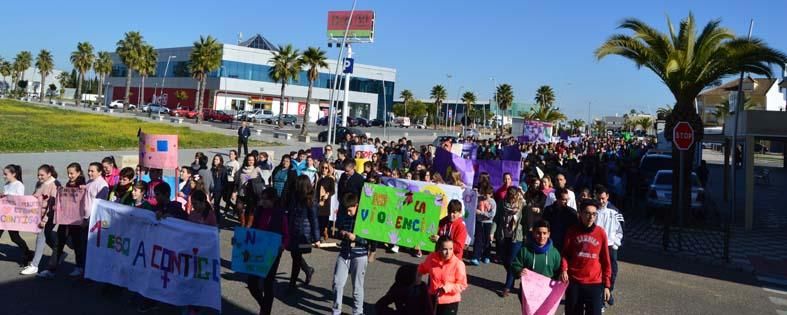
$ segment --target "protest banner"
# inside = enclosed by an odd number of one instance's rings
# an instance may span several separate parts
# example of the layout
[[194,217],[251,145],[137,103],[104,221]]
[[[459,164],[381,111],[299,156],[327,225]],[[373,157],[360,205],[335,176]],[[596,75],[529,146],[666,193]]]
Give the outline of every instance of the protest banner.
[[178,167],[178,135],[160,135],[146,134],[140,131],[139,142],[139,161],[142,166],[150,168],[167,169],[174,169]]
[[567,282],[556,281],[535,272],[527,270],[521,277],[522,303],[522,315],[551,315],[555,313],[560,303],[562,297],[568,285]]
[[86,214],[85,203],[86,186],[82,186],[80,187],[63,187],[58,191],[57,200],[55,207],[55,217],[54,215],[55,224],[60,225],[81,225]]
[[234,235],[231,241],[232,247],[232,270],[236,272],[254,275],[261,277],[266,277],[279,253],[281,247],[282,237],[280,234],[261,230],[236,227],[234,231]]
[[475,160],[477,159],[478,144],[474,143],[466,143],[463,145],[461,157],[466,159]]
[[454,143],[451,145],[450,152],[458,156],[461,156],[463,151],[464,145],[461,143]]
[[518,145],[513,145],[509,146],[504,146],[502,151],[501,160],[510,161],[521,161],[522,155],[522,153],[521,153]]
[[37,233],[41,231],[39,227],[42,211],[41,206],[41,202],[36,196],[18,196],[6,195],[0,199],[0,230],[4,230]]
[[441,148],[437,148],[432,168],[434,172],[440,173],[443,178],[449,178],[449,174],[454,170],[458,170],[460,172],[463,183],[467,186],[473,186],[475,178],[475,169],[473,163],[474,161],[469,159],[465,159],[448,151]]
[[434,251],[435,243],[428,238],[436,234],[440,219],[439,211],[442,201],[432,194],[413,192],[411,198],[407,198],[408,191],[391,187],[366,183],[362,190],[355,226],[355,234],[361,238],[398,245],[402,247],[417,248],[428,251]]
[[364,173],[364,165],[367,161],[371,161],[371,159],[359,158],[354,158],[356,164],[355,169],[355,170],[357,173],[362,174]]
[[523,129],[521,132],[521,136],[517,139],[521,142],[534,143],[545,143],[552,142],[552,130],[553,124],[551,123],[536,121],[524,121],[523,125]]
[[510,173],[513,181],[512,185],[517,186],[519,185],[521,169],[521,161],[488,160],[476,160],[476,165],[478,166],[476,175],[485,172],[489,174],[491,183],[495,189],[501,188],[503,181],[503,175],[506,173]]
[[93,205],[88,231],[88,238],[85,277],[100,282],[108,283],[127,288],[148,298],[179,306],[190,305],[207,307],[221,311],[221,291],[220,278],[221,264],[219,246],[218,231],[215,227],[193,223],[174,218],[156,219],[154,212],[122,205],[98,199]]
[[323,160],[324,158],[324,152],[322,147],[312,147],[310,151],[310,156],[316,161]]
[[477,207],[478,195],[476,191],[471,188],[463,188],[456,186],[441,184],[435,184],[427,182],[385,177],[381,177],[381,183],[388,186],[406,190],[413,192],[420,192],[432,194],[443,201],[440,206],[440,218],[447,216],[447,207],[450,200],[456,199],[462,204],[463,216],[468,235],[467,241],[469,246],[474,235],[475,223],[475,211]]
[[[353,145],[352,148],[352,157],[355,158],[368,159],[370,160],[372,156],[376,151],[375,146],[373,145]],[[360,151],[360,157],[356,154]]]

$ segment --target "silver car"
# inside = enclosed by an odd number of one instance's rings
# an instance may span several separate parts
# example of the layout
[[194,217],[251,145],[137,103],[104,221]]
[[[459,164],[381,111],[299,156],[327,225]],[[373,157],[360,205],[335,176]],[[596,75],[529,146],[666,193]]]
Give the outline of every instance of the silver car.
[[[649,188],[647,195],[647,206],[651,209],[661,209],[673,207],[672,200],[672,193],[673,175],[672,170],[659,170],[656,174]],[[700,209],[704,208],[705,196],[705,190],[701,187],[699,179],[695,173],[691,173],[691,209]]]

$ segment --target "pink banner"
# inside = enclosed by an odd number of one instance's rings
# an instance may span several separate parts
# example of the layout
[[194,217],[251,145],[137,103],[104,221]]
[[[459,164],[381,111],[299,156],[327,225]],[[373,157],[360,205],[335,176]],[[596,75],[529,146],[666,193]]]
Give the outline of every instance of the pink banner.
[[0,199],[0,230],[6,230],[37,233],[41,231],[38,224],[41,220],[41,203],[39,199],[33,196],[6,196]]
[[533,271],[528,270],[521,278],[522,296],[522,315],[551,315],[555,313],[560,303],[562,297],[569,283],[565,282],[555,281]]
[[155,135],[140,133],[139,140],[139,161],[142,166],[150,168],[167,169],[174,169],[178,167],[178,135]]
[[81,225],[86,214],[85,207],[85,197],[86,189],[84,185],[80,187],[62,187],[58,193],[56,205],[55,219],[55,223],[59,225]]

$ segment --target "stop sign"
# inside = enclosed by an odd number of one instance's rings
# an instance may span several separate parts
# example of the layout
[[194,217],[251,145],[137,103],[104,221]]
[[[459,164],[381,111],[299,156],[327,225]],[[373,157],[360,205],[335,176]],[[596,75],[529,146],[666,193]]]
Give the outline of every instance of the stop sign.
[[673,141],[678,150],[684,151],[690,149],[694,142],[694,130],[688,122],[682,121],[676,124],[673,130]]

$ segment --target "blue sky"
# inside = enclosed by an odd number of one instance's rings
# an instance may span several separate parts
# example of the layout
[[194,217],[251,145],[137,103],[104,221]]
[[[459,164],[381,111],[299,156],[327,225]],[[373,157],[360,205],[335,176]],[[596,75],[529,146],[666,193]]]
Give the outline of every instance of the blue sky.
[[[489,99],[493,88],[491,76],[499,83],[512,84],[518,102],[531,102],[539,85],[549,85],[555,88],[558,106],[571,117],[586,119],[589,102],[592,116],[627,112],[631,108],[652,112],[661,105],[674,103],[670,93],[651,72],[637,69],[632,63],[619,57],[609,57],[599,62],[593,56],[593,51],[610,35],[617,32],[616,26],[624,17],[635,17],[666,31],[665,17],[669,15],[675,24],[692,10],[701,25],[714,18],[722,18],[723,25],[744,36],[751,18],[755,19],[754,35],[765,40],[774,48],[787,52],[787,37],[784,20],[787,15],[787,0],[676,0],[532,1],[359,0],[358,9],[375,9],[377,16],[376,43],[354,46],[357,62],[392,67],[398,70],[396,93],[406,88],[412,90],[417,97],[428,97],[428,91],[435,84],[448,85],[450,98],[455,98],[460,87],[475,92],[479,99]],[[326,49],[326,11],[350,9],[352,0],[292,1],[193,0],[189,1],[72,1],[38,0],[34,6],[22,1],[7,1],[1,5],[4,13],[0,23],[0,56],[10,60],[19,50],[30,50],[35,54],[42,48],[50,49],[55,56],[58,68],[69,69],[68,56],[78,41],[89,41],[99,50],[114,50],[115,44],[127,30],[139,30],[147,41],[157,47],[188,46],[201,35],[211,35],[226,43],[235,43],[239,31],[247,37],[259,32],[276,44],[291,43],[300,48],[316,46]],[[329,49],[329,57],[335,58],[339,49]],[[453,74],[449,83],[446,74]]]

